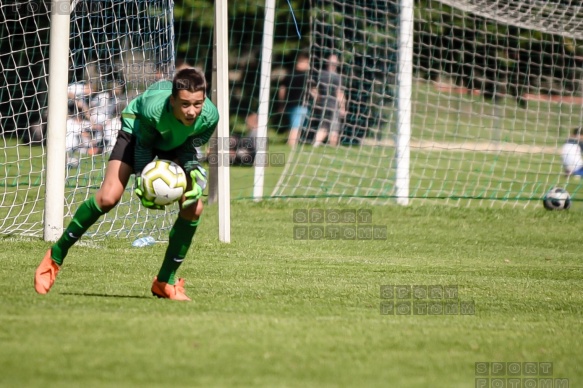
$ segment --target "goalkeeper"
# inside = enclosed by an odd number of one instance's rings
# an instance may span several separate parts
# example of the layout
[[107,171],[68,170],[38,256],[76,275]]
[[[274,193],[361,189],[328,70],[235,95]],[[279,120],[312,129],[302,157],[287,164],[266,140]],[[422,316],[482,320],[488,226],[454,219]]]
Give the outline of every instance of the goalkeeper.
[[176,278],[176,272],[186,256],[198,225],[204,207],[200,198],[206,185],[206,173],[197,160],[196,147],[208,142],[217,126],[219,118],[217,109],[205,95],[206,83],[203,73],[193,67],[179,70],[172,81],[160,81],[150,86],[145,92],[134,99],[122,113],[122,127],[108,163],[103,183],[95,195],[83,202],[60,238],[46,253],[35,274],[35,290],[40,294],[47,294],[51,288],[69,250],[100,217],[114,208],[120,200],[132,174],[136,174],[136,193],[145,207],[155,209],[162,209],[142,196],[140,173],[145,166],[155,158],[174,160],[185,170],[187,177],[187,190],[179,202],[179,215],[169,233],[169,243],[160,269],[152,284],[151,290],[154,295],[162,298],[187,301],[191,299],[185,294],[184,280]]

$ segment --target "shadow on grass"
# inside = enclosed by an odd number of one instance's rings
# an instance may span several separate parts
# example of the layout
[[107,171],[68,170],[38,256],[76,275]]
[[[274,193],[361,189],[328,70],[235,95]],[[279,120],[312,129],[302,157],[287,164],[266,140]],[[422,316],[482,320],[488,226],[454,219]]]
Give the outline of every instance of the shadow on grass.
[[139,299],[158,299],[156,298],[151,296],[137,295],[121,295],[109,294],[87,293],[80,293],[64,292],[59,293],[62,295],[80,296],[95,297],[120,298]]

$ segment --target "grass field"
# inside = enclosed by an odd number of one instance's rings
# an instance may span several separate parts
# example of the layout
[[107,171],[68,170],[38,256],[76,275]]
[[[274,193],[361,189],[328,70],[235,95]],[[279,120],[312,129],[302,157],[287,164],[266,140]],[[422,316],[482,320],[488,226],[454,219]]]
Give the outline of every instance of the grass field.
[[[567,188],[574,200],[578,200],[581,187],[581,180],[568,179],[564,176],[559,151],[551,153],[497,151],[489,152],[475,152],[471,148],[443,149],[436,147],[432,149],[418,148],[412,149],[410,155],[410,175],[409,194],[413,203],[457,203],[458,198],[474,199],[464,205],[491,206],[524,206],[533,200],[532,204],[538,205],[538,201],[552,186],[559,185]],[[283,184],[279,186],[276,195],[286,197],[298,197],[335,198],[339,196],[356,197],[376,196],[377,203],[394,203],[396,165],[394,154],[394,147],[366,146],[355,148],[315,148],[306,146],[292,157],[292,166],[285,173]]]
[[[49,244],[36,239],[3,238],[0,254],[0,344],[0,387],[128,387],[195,386],[320,387],[324,386],[475,387],[475,362],[552,362],[552,378],[566,378],[570,387],[583,386],[582,354],[583,292],[580,235],[582,208],[577,204],[568,212],[547,212],[541,209],[490,209],[442,207],[366,207],[372,216],[371,225],[386,226],[385,240],[294,240],[294,227],[306,225],[294,222],[294,212],[306,210],[300,202],[281,203],[234,202],[232,209],[232,244],[217,242],[217,208],[209,206],[190,254],[179,271],[194,302],[184,303],[154,299],[148,289],[161,261],[165,244],[136,249],[125,239],[107,239],[101,242],[81,241],[71,251],[51,293],[43,297],[33,293],[33,272]],[[396,300],[380,298],[382,285],[457,286],[459,300],[474,302],[474,315],[381,315],[381,304]],[[312,202],[310,211],[331,210]],[[345,212],[356,208],[334,206]]]
[[[42,234],[44,148],[19,146],[14,139],[5,139],[0,159],[0,227],[2,243],[0,254],[0,387],[160,387],[164,386],[211,387],[481,387],[475,363],[552,363],[552,378],[561,380],[553,387],[583,387],[582,354],[583,292],[580,234],[583,205],[578,199],[582,182],[563,179],[558,153],[534,151],[538,147],[556,148],[565,138],[565,130],[581,117],[581,107],[543,102],[530,103],[527,110],[484,103],[480,96],[437,96],[427,85],[418,85],[411,155],[411,207],[392,206],[394,145],[315,149],[308,145],[292,154],[280,138],[270,143],[269,153],[293,164],[280,195],[301,199],[253,202],[253,168],[231,168],[232,244],[218,243],[217,207],[208,205],[193,246],[178,275],[186,278],[191,304],[154,299],[148,291],[164,255],[165,243],[140,249],[131,247],[132,238],[84,238],[71,251],[51,293],[41,297],[33,292],[33,272],[50,244],[22,234]],[[66,191],[67,222],[80,201],[93,193],[102,180],[103,157],[85,158],[79,169],[69,169]],[[446,289],[456,290],[455,305],[473,307],[454,314],[415,314],[403,309],[402,303],[411,308],[417,299],[392,296],[388,291]],[[153,213],[138,212],[129,192],[103,229],[147,231]],[[298,214],[339,211],[346,215],[359,210],[371,213],[371,223],[301,223]],[[565,185],[575,200],[571,211],[545,212],[538,199],[553,184]],[[375,227],[382,232],[373,239],[297,239],[340,224],[345,234],[357,227]],[[336,203],[335,194],[378,195],[383,205]],[[271,164],[266,170],[264,197],[271,195],[285,167]],[[472,148],[483,142],[511,147],[494,152]],[[453,300],[425,297],[420,302],[444,304]],[[417,141],[431,142],[433,148],[415,147]],[[515,144],[534,148],[512,153]]]
[[479,95],[439,92],[432,82],[415,82],[413,98],[412,135],[414,139],[452,142],[477,141],[499,141],[520,144],[554,146],[562,143],[567,136],[570,129],[581,125],[583,106],[578,102],[573,103],[545,101],[529,101],[525,108],[518,107],[514,99],[508,96],[495,103]]

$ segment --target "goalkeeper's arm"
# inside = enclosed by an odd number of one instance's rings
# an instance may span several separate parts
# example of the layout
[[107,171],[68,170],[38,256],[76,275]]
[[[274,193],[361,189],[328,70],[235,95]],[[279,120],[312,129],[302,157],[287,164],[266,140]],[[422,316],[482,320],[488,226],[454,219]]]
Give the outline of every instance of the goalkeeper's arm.
[[136,178],[135,181],[135,194],[139,197],[142,204],[145,208],[160,210],[164,209],[164,206],[158,205],[144,196],[144,192],[142,184],[141,172],[148,163],[152,161],[154,157],[153,146],[156,135],[155,131],[143,125],[140,127],[140,136],[136,139],[136,143],[134,151],[134,170]]
[[184,194],[186,199],[182,205],[183,208],[191,206],[198,201],[206,187],[207,179],[207,172],[197,160],[197,147],[203,144],[200,138],[194,136],[189,138],[182,147],[178,158],[180,163],[183,167],[186,174],[191,177],[192,183],[192,189]]

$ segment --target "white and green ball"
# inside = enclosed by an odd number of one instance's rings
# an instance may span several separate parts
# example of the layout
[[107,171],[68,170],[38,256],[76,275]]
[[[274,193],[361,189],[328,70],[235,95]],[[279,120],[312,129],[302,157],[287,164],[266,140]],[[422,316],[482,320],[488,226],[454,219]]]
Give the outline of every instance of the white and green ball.
[[156,204],[162,206],[168,205],[179,200],[186,190],[187,184],[186,175],[182,168],[177,164],[168,160],[155,160],[146,165],[141,174],[142,181],[141,183],[143,192],[145,197]]

